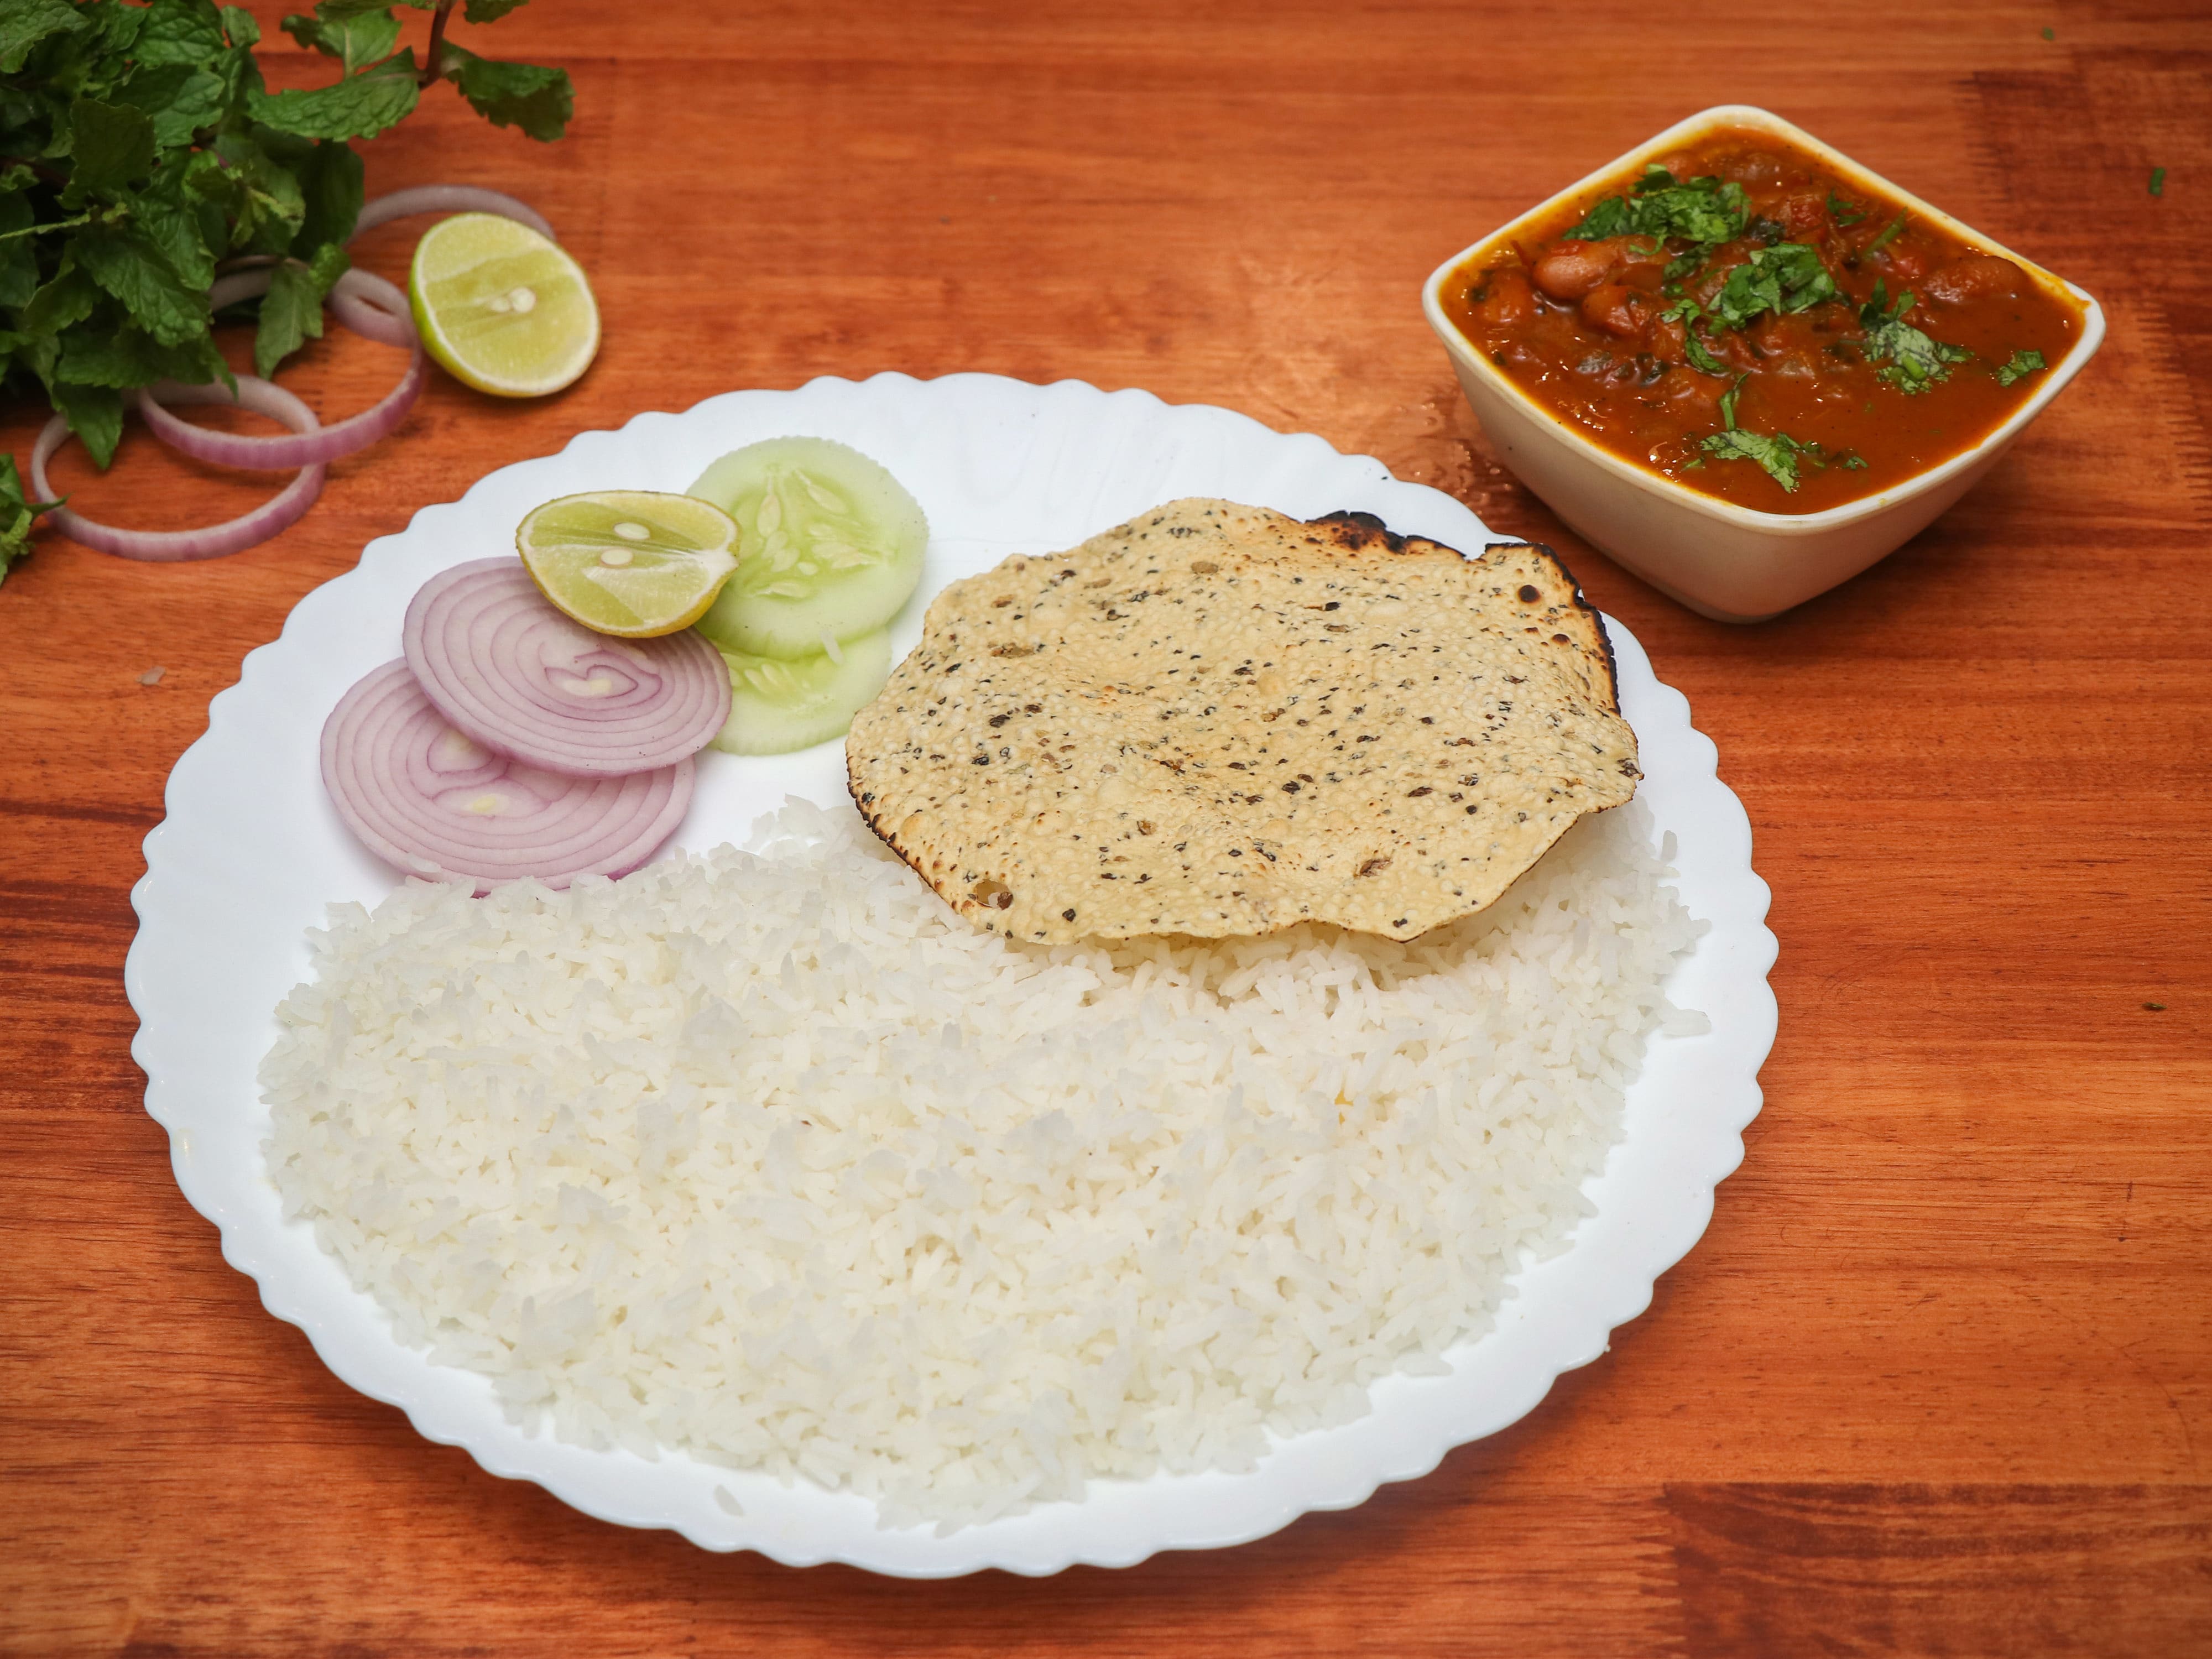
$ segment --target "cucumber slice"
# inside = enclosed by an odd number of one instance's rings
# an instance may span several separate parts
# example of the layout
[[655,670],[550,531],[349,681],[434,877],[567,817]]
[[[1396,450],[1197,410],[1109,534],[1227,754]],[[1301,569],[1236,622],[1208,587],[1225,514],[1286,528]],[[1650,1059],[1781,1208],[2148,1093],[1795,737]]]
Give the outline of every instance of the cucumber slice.
[[820,654],[826,641],[850,639],[885,625],[896,613],[919,583],[929,532],[926,518],[915,500],[879,464],[844,445],[823,439],[793,437],[765,441],[731,453],[713,463],[687,492],[727,511],[740,527],[738,568],[697,627],[720,647],[742,653],[790,659]]
[[731,714],[711,746],[734,754],[761,756],[788,752],[842,736],[856,712],[872,698],[887,680],[890,660],[889,630],[880,629],[839,644],[842,663],[825,652],[796,659],[722,651],[733,685]]

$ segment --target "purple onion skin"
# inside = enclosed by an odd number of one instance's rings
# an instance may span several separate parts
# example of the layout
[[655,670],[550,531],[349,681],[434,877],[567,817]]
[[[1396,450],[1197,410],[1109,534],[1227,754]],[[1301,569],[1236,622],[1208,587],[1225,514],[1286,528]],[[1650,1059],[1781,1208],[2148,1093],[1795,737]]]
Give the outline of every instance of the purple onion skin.
[[518,557],[470,561],[426,581],[409,606],[402,635],[406,658],[424,694],[449,723],[489,749],[566,775],[600,778],[669,766],[707,746],[727,720],[732,695],[727,667],[712,644],[688,629],[657,638],[627,640],[596,634],[565,616],[541,594]]
[[690,804],[695,776],[692,761],[620,778],[579,779],[553,774],[489,753],[443,720],[401,659],[374,670],[346,693],[325,723],[320,743],[324,784],[342,819],[368,849],[409,876],[469,884],[479,896],[507,881],[531,878],[558,890],[584,875],[618,877],[646,863],[678,825]]

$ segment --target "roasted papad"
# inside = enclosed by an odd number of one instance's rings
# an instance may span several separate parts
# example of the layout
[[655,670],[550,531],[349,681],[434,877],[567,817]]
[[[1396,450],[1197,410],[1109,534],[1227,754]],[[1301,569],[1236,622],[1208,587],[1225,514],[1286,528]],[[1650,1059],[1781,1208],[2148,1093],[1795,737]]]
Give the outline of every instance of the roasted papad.
[[1548,549],[1510,544],[1472,559],[1428,539],[1393,535],[1370,514],[1337,514],[1310,523],[1219,500],[1188,499],[1155,508],[1061,555],[1017,557],[942,591],[928,608],[922,640],[852,724],[847,744],[849,788],[873,830],[956,908],[986,928],[1028,942],[1171,933],[1207,938],[1263,934],[1311,920],[1405,939],[1488,906],[1581,815],[1626,802],[1638,778],[1634,734],[1620,714],[1613,663],[1596,616]]

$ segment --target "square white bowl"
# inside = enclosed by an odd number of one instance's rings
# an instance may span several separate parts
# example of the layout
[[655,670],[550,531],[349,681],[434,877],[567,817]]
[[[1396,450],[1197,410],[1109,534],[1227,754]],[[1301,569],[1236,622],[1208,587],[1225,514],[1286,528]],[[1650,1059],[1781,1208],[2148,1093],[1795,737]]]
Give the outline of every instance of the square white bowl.
[[[1468,402],[1507,465],[1582,536],[1624,566],[1695,611],[1726,622],[1761,622],[1850,578],[1893,551],[1960,499],[2096,352],[2106,333],[2103,313],[2094,297],[1901,189],[1787,121],[1754,106],[1720,106],[1700,112],[1636,147],[1443,262],[1424,284],[1423,307],[1429,323],[1444,345]],[[1884,490],[1821,512],[1787,515],[1749,509],[1691,489],[1607,451],[1582,429],[1524,392],[1468,340],[1444,312],[1440,297],[1445,282],[1564,204],[1606,183],[1632,177],[1644,163],[1722,126],[1765,131],[1801,148],[1864,190],[1893,199],[1972,245],[2014,260],[2039,285],[2081,307],[2083,327],[2070,350],[2048,369],[2029,398],[1980,441]]]

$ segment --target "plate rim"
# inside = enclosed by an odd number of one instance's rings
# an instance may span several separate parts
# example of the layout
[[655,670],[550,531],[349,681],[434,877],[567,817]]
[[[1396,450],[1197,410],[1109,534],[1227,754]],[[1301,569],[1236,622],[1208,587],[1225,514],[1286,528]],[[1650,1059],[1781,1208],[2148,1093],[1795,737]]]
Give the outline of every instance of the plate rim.
[[[296,1304],[261,1217],[239,1202],[240,1170],[217,1171],[193,1155],[192,1042],[150,979],[162,931],[179,924],[183,828],[175,829],[203,773],[210,772],[315,620],[315,597],[390,568],[402,547],[522,469],[556,467],[579,449],[615,443],[665,422],[703,422],[744,400],[957,399],[969,395],[1132,410],[1147,422],[1182,422],[1331,462],[1346,486],[1404,508],[1424,524],[1460,522],[1476,532],[1467,551],[1506,541],[1445,492],[1395,478],[1373,457],[1343,454],[1313,434],[1281,434],[1238,412],[1205,404],[1170,404],[1135,387],[1109,392],[1073,379],[1042,384],[975,373],[921,380],[892,372],[858,380],[823,375],[790,390],[749,389],[716,394],[679,413],[643,411],[616,428],[584,429],[554,453],[494,468],[455,500],[420,507],[403,530],[368,543],[356,565],[301,596],[277,638],[246,654],[238,679],[210,700],[207,727],[177,761],[164,787],[164,816],[143,841],[146,869],[131,892],[138,923],[125,965],[125,989],[139,1022],[131,1053],[146,1075],[145,1108],[169,1136],[173,1173],[186,1201],[218,1228],[225,1261],[254,1280],[264,1308],[304,1332],[325,1367],[352,1389],[400,1408],[424,1439],[459,1447],[490,1474],[536,1482],[575,1510],[620,1525],[670,1528],[709,1551],[753,1550],[790,1566],[834,1560],[894,1577],[934,1579],[990,1568],[1039,1577],[1076,1565],[1130,1566],[1162,1550],[1222,1547],[1268,1535],[1309,1510],[1356,1507],[1382,1485],[1424,1476],[1450,1450],[1516,1422],[1541,1401],[1559,1376],[1602,1355],[1610,1332],[1648,1308],[1656,1279],[1693,1249],[1711,1221],[1716,1185],[1741,1164],[1742,1133],[1764,1103],[1757,1079],[1774,1038],[1778,1011],[1767,977],[1778,948],[1765,924],[1770,890],[1751,866],[1752,828],[1741,800],[1717,776],[1717,747],[1691,723],[1688,699],[1657,678],[1635,635],[1607,616],[1624,699],[1638,701],[1638,748],[1671,757],[1662,783],[1705,812],[1722,870],[1705,872],[1701,900],[1725,899],[1707,937],[1727,946],[1720,978],[1741,1002],[1713,1023],[1727,1071],[1705,1109],[1699,1156],[1687,1159],[1666,1235],[1637,1240],[1634,1262],[1580,1305],[1559,1310],[1539,1367],[1524,1367],[1510,1399],[1439,1424],[1376,1467],[1374,1452],[1285,1494],[1285,1452],[1357,1430],[1357,1423],[1280,1443],[1254,1474],[1157,1477],[1124,1488],[1252,1486],[1231,1522],[1170,1518],[1088,1540],[1079,1515],[1097,1500],[1040,1506],[1063,1523],[1036,1528],[1023,1516],[936,1537],[922,1529],[883,1530],[839,1548],[796,1545],[743,1514],[641,1512],[592,1491],[588,1461],[629,1457],[536,1439],[531,1455],[482,1443],[434,1397],[361,1375],[359,1360],[313,1305]],[[1562,1255],[1515,1273],[1516,1286],[1573,1257],[1595,1217],[1577,1227]],[[435,1371],[423,1350],[407,1348],[386,1322],[386,1340],[401,1355]],[[319,1256],[307,1224],[278,1220],[278,1233],[303,1234]],[[1645,1066],[1629,1094],[1647,1085],[1656,1048],[1647,1045]],[[1383,512],[1393,530],[1407,528],[1405,513]],[[715,1487],[755,1477],[715,1474]],[[262,1165],[243,1174],[273,1188]],[[1376,1388],[1419,1385],[1395,1375]],[[1493,1334],[1447,1352],[1478,1350]]]

